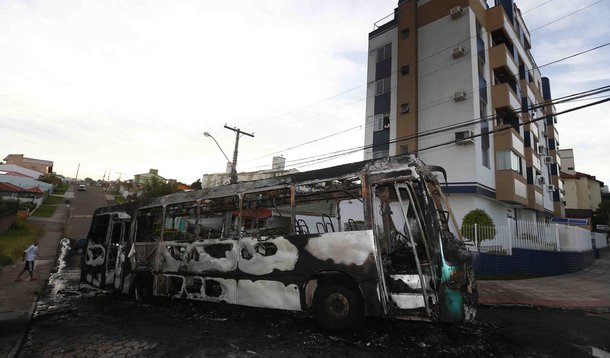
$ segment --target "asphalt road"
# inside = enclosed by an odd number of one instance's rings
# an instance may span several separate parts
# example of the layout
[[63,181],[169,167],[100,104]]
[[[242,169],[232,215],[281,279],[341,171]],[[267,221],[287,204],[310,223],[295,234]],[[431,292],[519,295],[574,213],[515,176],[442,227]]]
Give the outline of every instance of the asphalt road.
[[66,231],[67,238],[76,239],[86,237],[91,221],[92,215],[95,209],[108,205],[102,188],[91,186],[87,186],[87,191],[78,191],[75,189],[72,201]]

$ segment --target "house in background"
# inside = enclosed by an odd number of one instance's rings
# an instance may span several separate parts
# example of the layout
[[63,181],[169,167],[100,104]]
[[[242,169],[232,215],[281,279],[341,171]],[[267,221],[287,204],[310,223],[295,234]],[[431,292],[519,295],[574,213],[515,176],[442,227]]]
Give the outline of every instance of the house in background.
[[13,164],[0,164],[0,171],[18,173],[31,178],[36,179],[40,179],[38,178],[44,174],[41,172],[29,169]]
[[567,218],[580,219],[585,219],[589,220],[589,225],[594,212],[602,201],[602,190],[605,184],[592,175],[576,171],[574,153],[573,149],[563,149],[558,151],[561,156],[563,165],[561,171],[561,178],[565,192],[565,210]]
[[51,161],[26,157],[22,154],[10,154],[3,159],[7,164],[11,164],[19,166],[28,169],[36,171],[44,175],[49,174],[53,172],[53,162]]
[[[260,170],[258,171],[237,173],[238,178],[238,182],[252,181],[294,173],[298,171],[295,169],[286,170],[285,167],[286,158],[279,156],[277,157],[273,157],[271,169]],[[201,182],[202,184],[202,188],[207,188],[217,186],[226,185],[230,183],[231,171],[231,163],[229,162],[226,167],[226,173],[203,174]]]
[[151,181],[155,180],[162,183],[166,183],[168,181],[167,180],[159,175],[158,174],[158,169],[150,169],[148,173],[134,175],[134,178],[133,183],[136,185],[144,185],[151,182]]
[[20,202],[29,202],[33,203],[37,206],[41,205],[45,197],[45,193],[37,187],[26,189],[19,187],[10,183],[0,182],[0,196],[4,201],[12,200]]

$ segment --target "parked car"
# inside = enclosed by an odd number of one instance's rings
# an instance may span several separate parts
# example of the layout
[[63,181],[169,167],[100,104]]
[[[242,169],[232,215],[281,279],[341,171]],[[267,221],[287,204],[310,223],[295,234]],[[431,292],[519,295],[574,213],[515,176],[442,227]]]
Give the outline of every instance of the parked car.
[[78,191],[86,191],[86,185],[82,184],[78,186]]

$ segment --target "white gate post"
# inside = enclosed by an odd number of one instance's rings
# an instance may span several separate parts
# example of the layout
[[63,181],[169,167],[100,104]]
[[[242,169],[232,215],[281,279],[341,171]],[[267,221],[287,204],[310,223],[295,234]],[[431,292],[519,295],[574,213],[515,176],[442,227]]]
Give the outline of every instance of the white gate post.
[[478,223],[474,223],[474,242],[477,249],[477,252],[480,252],[478,242],[477,224]]
[[508,254],[511,255],[512,255],[512,222],[511,218],[509,218],[507,219],[508,237]]
[[554,226],[554,231],[556,239],[556,245],[558,253],[560,250],[561,252],[560,243],[559,228],[557,223],[555,223]]

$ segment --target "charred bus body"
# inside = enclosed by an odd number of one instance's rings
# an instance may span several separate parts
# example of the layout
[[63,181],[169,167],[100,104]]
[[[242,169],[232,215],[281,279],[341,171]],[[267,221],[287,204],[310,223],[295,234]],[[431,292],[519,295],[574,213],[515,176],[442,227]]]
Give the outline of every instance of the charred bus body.
[[143,202],[111,206],[96,210],[88,237],[81,277],[82,281],[101,288],[113,288],[143,301],[153,296],[161,296],[290,310],[311,310],[320,325],[328,330],[340,330],[358,326],[366,316],[407,316],[413,319],[451,321],[471,321],[476,313],[477,291],[470,258],[462,241],[451,233],[449,222],[451,215],[435,174],[414,156],[400,156],[348,164],[330,168],[170,195]]

